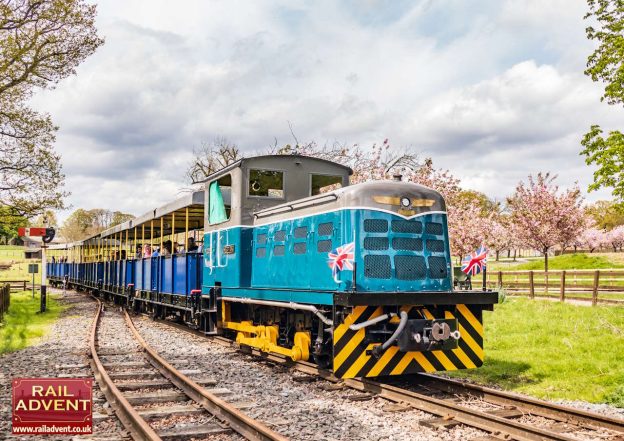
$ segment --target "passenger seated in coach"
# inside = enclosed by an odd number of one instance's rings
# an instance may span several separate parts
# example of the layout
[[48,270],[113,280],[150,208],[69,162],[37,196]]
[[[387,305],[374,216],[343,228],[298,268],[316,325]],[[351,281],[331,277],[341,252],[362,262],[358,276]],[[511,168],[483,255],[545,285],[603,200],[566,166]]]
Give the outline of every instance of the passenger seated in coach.
[[156,257],[160,256],[159,248],[158,247],[154,247],[154,249],[151,255],[151,257]]
[[188,242],[187,252],[198,252],[198,246],[196,243],[194,238],[190,237],[187,242]]
[[126,260],[126,250],[122,250],[121,253],[121,258],[122,260]]
[[141,244],[137,244],[136,247],[135,254],[135,258],[136,258],[140,259],[142,256],[142,250],[143,246]]
[[143,256],[144,258],[148,258],[151,257],[152,253],[151,246],[150,244],[144,244],[143,249]]
[[183,244],[179,244],[179,243],[175,245],[176,247],[176,254],[182,254],[186,252]]
[[172,241],[170,240],[168,240],[163,243],[163,245],[162,250],[160,254],[162,256],[171,256],[172,252]]

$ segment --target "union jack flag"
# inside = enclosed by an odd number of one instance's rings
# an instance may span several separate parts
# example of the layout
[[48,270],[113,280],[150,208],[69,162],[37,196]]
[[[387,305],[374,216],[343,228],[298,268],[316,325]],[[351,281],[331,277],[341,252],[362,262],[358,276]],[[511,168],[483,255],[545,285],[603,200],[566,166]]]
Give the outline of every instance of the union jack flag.
[[488,249],[482,245],[475,251],[465,257],[462,261],[462,265],[461,269],[464,273],[472,275],[476,275],[486,268],[487,256]]
[[341,246],[334,250],[328,253],[328,264],[332,271],[333,278],[336,283],[341,283],[338,278],[339,272],[344,269],[353,271],[354,253],[354,242],[352,242]]

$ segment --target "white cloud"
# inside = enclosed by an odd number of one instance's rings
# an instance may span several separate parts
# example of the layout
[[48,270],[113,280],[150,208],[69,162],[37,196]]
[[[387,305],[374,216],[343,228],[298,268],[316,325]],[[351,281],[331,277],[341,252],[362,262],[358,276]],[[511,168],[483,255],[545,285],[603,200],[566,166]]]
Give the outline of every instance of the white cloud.
[[73,206],[117,208],[138,214],[174,198],[184,183],[184,172],[194,146],[224,135],[248,151],[292,141],[288,125],[291,121],[299,140],[338,141],[367,145],[389,137],[393,144],[411,146],[461,177],[465,184],[500,198],[512,191],[517,180],[543,169],[558,172],[566,185],[576,180],[586,187],[592,172],[578,155],[580,135],[593,123],[616,124],[619,110],[599,103],[600,89],[582,75],[585,58],[593,46],[584,39],[584,0],[550,2],[483,0],[469,5],[459,0],[408,2],[296,2],[283,0],[250,2],[217,0],[176,2],[136,0],[100,2],[98,25],[107,43],[78,69],[78,75],[63,82],[56,90],[39,94],[34,103],[50,112],[60,128],[57,147],[63,159]]

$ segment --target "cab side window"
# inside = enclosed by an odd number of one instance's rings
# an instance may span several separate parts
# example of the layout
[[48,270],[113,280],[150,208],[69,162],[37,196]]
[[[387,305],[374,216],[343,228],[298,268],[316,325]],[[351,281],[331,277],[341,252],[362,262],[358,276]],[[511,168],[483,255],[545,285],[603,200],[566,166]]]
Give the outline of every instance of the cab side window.
[[326,193],[337,189],[342,187],[343,180],[342,176],[325,175],[311,174],[311,196]]
[[248,195],[254,197],[278,198],[280,199],[284,198],[284,172],[280,171],[262,170],[256,170],[252,169],[249,173],[249,178]]

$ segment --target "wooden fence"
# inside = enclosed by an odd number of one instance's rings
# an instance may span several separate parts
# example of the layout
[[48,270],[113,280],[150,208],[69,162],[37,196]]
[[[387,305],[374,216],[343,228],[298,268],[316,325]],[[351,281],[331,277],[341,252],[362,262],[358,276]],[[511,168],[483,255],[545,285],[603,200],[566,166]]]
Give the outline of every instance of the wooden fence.
[[0,323],[3,319],[4,315],[8,310],[10,305],[10,284],[5,284],[0,287]]
[[487,273],[487,284],[489,288],[503,287],[510,295],[527,295],[531,298],[540,297],[554,297],[563,302],[567,299],[589,301],[594,305],[598,303],[624,304],[624,269],[601,269],[599,270],[568,270],[536,271],[532,270],[518,271],[495,271]]
[[32,288],[32,283],[26,280],[0,280],[0,284],[7,284],[10,286],[10,290],[17,291],[26,291],[29,286],[31,290]]

